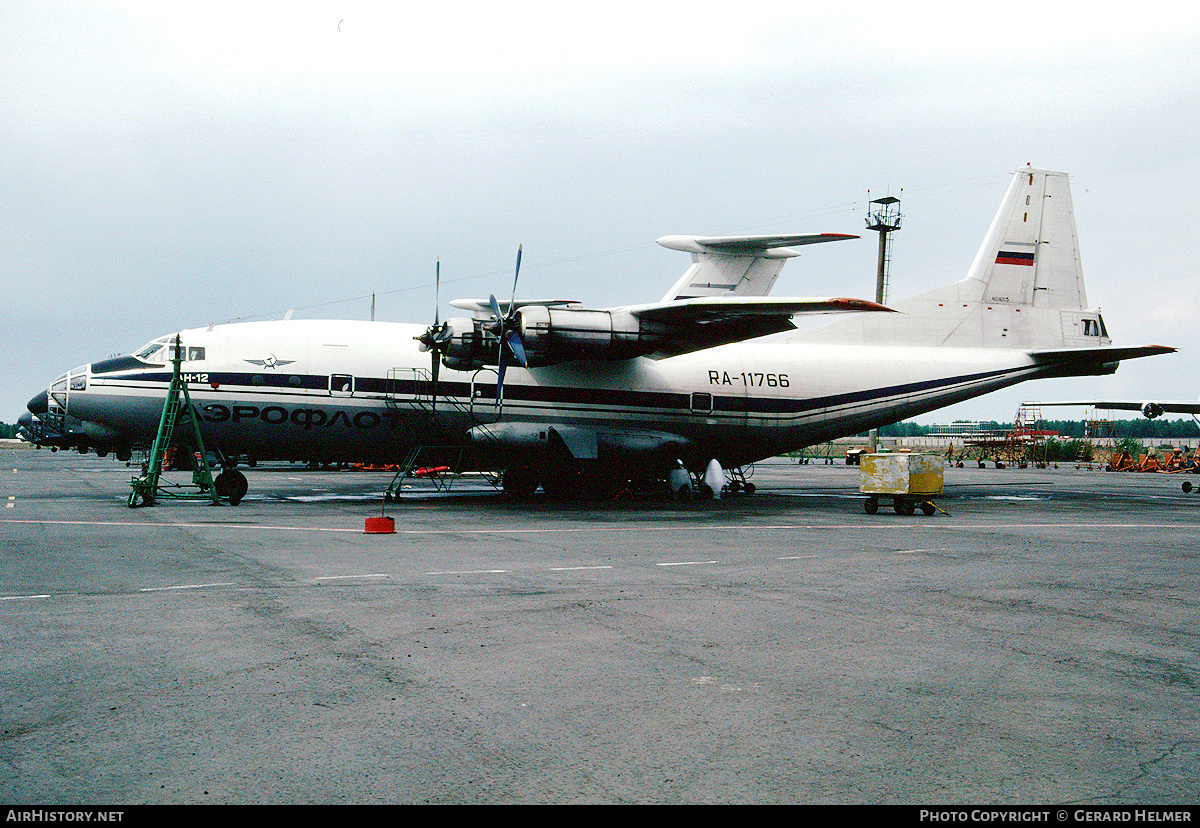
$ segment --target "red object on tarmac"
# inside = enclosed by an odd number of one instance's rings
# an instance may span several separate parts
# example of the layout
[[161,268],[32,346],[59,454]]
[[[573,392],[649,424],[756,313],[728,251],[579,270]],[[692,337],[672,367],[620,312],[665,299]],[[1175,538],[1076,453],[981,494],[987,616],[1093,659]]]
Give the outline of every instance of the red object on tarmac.
[[393,518],[389,516],[382,517],[366,517],[364,533],[369,534],[383,534],[395,532],[395,523]]
[[435,476],[449,471],[449,466],[436,466],[434,467],[422,467],[415,470],[411,473],[415,477],[420,477],[433,475]]

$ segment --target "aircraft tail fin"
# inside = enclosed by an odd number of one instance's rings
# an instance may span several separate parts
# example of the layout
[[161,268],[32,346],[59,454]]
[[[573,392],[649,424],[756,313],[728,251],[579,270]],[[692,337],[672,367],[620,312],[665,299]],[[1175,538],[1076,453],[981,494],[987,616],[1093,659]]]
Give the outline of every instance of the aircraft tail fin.
[[887,303],[901,314],[857,316],[792,337],[793,341],[841,343],[928,345],[1033,349],[1086,348],[1112,344],[1097,309],[1088,309],[1068,178],[1067,174],[1026,167],[1018,170],[965,279],[907,300]]

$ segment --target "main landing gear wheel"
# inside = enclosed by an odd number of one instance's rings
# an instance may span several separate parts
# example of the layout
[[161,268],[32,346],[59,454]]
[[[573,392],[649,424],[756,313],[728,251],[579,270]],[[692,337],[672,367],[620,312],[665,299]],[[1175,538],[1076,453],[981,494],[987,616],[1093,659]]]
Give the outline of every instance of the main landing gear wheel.
[[505,493],[521,501],[530,499],[536,491],[539,484],[537,473],[535,469],[527,465],[513,465],[505,469],[502,478],[502,486]]
[[214,484],[217,495],[228,500],[231,505],[237,506],[245,495],[248,489],[248,482],[243,474],[235,470],[225,470],[215,479]]

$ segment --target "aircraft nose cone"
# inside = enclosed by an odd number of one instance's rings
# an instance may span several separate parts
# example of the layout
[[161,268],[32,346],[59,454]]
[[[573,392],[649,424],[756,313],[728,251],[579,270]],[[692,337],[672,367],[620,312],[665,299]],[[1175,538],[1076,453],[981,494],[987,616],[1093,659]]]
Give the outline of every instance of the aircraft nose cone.
[[27,403],[27,407],[30,413],[35,415],[47,413],[48,409],[47,396],[45,391],[34,397]]

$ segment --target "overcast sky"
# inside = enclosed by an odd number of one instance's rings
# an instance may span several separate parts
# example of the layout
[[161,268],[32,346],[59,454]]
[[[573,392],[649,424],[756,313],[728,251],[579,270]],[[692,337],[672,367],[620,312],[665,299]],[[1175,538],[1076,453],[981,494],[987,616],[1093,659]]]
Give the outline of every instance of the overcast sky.
[[[7,301],[0,304],[0,421],[15,422],[28,399],[67,368],[133,349],[158,335],[214,322],[294,316],[369,319],[372,292],[380,321],[432,322],[434,260],[441,257],[443,319],[451,298],[508,294],[518,244],[524,245],[520,295],[531,298],[572,298],[600,307],[658,300],[689,264],[688,256],[655,245],[662,234],[861,232],[860,240],[810,247],[785,267],[773,295],[873,297],[876,245],[863,220],[870,197],[901,195],[904,225],[894,238],[891,300],[963,278],[1016,168],[1026,164],[1070,172],[1089,302],[1100,307],[1116,345],[1177,345],[1180,354],[1126,362],[1114,377],[1034,381],[926,416],[920,422],[1012,418],[1020,401],[1106,396],[1195,400],[1200,393],[1195,336],[1200,300],[1196,271],[1200,213],[1200,24],[1191,4],[1087,3],[1015,2],[996,4],[860,2],[810,13],[794,2],[428,3],[424,9],[374,2],[23,2],[7,2],[0,32],[0,258]],[[1043,413],[1078,419],[1083,409]]]

